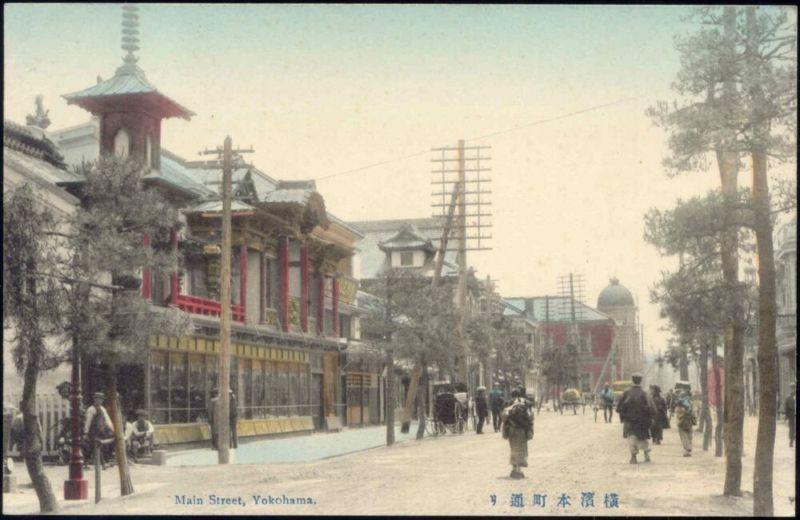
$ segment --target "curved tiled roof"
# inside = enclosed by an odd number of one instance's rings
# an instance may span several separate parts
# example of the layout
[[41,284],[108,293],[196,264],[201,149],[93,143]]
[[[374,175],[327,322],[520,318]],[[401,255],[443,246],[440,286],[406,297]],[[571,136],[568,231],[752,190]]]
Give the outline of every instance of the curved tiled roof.
[[101,105],[98,101],[117,96],[128,96],[139,95],[144,96],[157,105],[165,117],[181,117],[188,120],[194,113],[158,91],[146,78],[143,70],[133,64],[125,64],[117,69],[113,77],[83,90],[69,94],[63,96],[69,104],[76,104],[95,114]]

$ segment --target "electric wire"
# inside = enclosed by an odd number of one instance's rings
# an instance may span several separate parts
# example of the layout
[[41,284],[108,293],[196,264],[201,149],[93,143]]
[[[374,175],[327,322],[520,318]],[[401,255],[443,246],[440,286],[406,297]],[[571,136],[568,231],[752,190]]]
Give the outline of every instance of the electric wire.
[[[527,128],[575,116],[641,98],[642,96],[622,98],[615,101],[601,104],[549,118],[544,119],[479,136],[465,139],[465,143],[505,134]],[[382,161],[351,169],[315,178],[316,181],[321,181],[369,169],[376,167],[417,157],[429,154],[430,150],[422,151],[395,158]]]

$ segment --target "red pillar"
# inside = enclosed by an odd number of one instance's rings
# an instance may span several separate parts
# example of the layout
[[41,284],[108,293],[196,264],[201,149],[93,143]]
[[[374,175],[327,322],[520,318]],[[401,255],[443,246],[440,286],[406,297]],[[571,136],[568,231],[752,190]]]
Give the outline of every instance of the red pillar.
[[[148,301],[151,297],[151,283],[150,268],[143,268],[142,293],[142,298]],[[150,239],[149,235],[145,234],[143,238],[143,245],[146,250],[150,247]]]
[[[171,303],[176,306],[178,302],[179,286],[179,281],[178,277],[177,264],[171,276]],[[173,251],[177,253],[177,231],[172,229],[171,234],[171,244]]]
[[279,250],[281,277],[280,300],[281,301],[280,318],[282,329],[285,333],[289,331],[290,316],[289,297],[289,241],[288,237],[281,237]]
[[245,315],[246,311],[246,299],[247,277],[247,247],[243,244],[240,248],[240,304],[242,307],[242,314]]
[[339,318],[338,314],[339,286],[338,277],[334,276],[332,280],[332,303],[333,325],[333,334],[335,337],[339,337]]
[[324,274],[320,273],[318,275],[317,313],[317,321],[316,326],[318,334],[323,335],[324,333],[324,322],[325,310],[324,306],[325,286],[325,279]]
[[301,291],[300,314],[300,322],[303,332],[308,332],[309,300],[309,262],[308,247],[305,243],[300,246],[301,278]]
[[71,456],[69,466],[69,479],[64,482],[64,500],[83,500],[88,498],[88,483],[83,474],[83,460],[80,446],[82,426],[79,419],[81,396],[80,356],[77,350],[77,346],[73,345],[70,400],[71,408],[70,415],[72,443],[71,448]]
[[266,288],[267,278],[267,269],[266,267],[267,263],[265,254],[261,251],[260,258],[260,272],[259,295],[259,322],[263,322],[265,318],[265,310],[267,306],[266,297],[267,292]]

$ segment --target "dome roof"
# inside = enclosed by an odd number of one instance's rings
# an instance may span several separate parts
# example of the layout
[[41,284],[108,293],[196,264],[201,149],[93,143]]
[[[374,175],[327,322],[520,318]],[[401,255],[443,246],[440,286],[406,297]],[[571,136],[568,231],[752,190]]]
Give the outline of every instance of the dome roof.
[[635,306],[634,300],[629,290],[620,284],[618,278],[612,278],[610,281],[610,285],[603,289],[598,298],[597,308],[600,309],[611,307],[631,306],[631,307]]

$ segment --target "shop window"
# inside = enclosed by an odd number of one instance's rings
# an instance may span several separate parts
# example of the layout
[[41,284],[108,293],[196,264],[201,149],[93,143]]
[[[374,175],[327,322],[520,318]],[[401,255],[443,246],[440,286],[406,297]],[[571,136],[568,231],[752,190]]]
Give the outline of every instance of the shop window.
[[252,419],[252,359],[239,359],[239,383],[238,387],[240,391],[237,396],[239,401],[239,407],[243,412],[239,418]]
[[170,410],[169,419],[170,423],[184,423],[188,421],[188,393],[187,382],[188,384],[187,359],[186,354],[171,352],[169,355],[169,373],[170,397],[169,404]]
[[297,385],[298,376],[293,363],[286,366],[288,370],[287,372],[289,395],[288,402],[289,406],[287,414],[291,416],[297,415],[298,393],[298,383]]
[[207,379],[206,375],[205,356],[201,354],[189,354],[188,360],[189,368],[189,422],[205,421],[207,408],[206,397],[207,393],[206,384]]
[[211,390],[218,387],[219,359],[218,355],[208,355],[206,358],[206,365],[208,382],[207,387],[207,402],[210,402],[211,397]]
[[264,385],[265,381],[264,366],[265,362],[258,360],[253,360],[253,417],[257,418],[261,418],[265,417],[265,390]]
[[150,396],[152,420],[155,424],[163,424],[168,423],[168,400],[169,396],[168,375],[168,362],[167,353],[163,352],[152,352],[150,362]]

